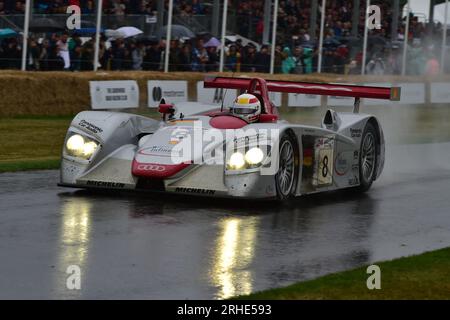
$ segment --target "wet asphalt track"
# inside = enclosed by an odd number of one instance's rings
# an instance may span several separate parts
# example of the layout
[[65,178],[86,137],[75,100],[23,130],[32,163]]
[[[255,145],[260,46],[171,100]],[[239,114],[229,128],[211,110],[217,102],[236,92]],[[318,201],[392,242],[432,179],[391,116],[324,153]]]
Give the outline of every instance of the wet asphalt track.
[[[350,192],[338,192],[304,197],[282,205],[271,203],[249,203],[225,201],[140,195],[102,195],[56,187],[58,171],[0,174],[0,298],[48,298],[52,299],[83,298],[147,298],[158,299],[165,298],[194,299],[222,298],[288,284],[328,273],[355,267],[375,261],[413,254],[450,245],[450,144],[430,144],[426,145],[407,145],[388,148],[386,168],[381,178],[366,195],[355,195]],[[80,265],[82,273],[81,291],[66,290],[66,270],[69,265]]]

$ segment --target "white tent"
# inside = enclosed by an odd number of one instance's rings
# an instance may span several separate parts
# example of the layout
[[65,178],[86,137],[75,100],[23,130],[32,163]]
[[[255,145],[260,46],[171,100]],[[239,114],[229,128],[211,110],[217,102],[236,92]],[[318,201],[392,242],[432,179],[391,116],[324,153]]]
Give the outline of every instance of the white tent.
[[[428,20],[429,10],[430,4],[430,0],[410,0],[410,7],[412,12],[418,17],[421,22],[424,22],[424,20]],[[434,6],[434,21],[444,23],[445,15],[445,3],[442,3]],[[403,18],[406,14],[406,10],[403,10]],[[450,13],[450,6],[447,11],[448,16]],[[406,8],[406,3],[405,6]]]

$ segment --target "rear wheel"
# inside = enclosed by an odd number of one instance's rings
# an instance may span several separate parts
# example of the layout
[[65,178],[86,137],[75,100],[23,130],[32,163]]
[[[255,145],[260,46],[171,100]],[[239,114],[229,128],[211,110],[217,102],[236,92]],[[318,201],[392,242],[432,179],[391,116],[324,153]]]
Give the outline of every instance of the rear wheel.
[[359,154],[359,177],[360,183],[359,190],[363,192],[367,191],[371,186],[373,182],[376,178],[376,170],[378,162],[378,151],[379,145],[378,136],[375,127],[369,122],[365,127],[361,141],[361,145]]
[[297,157],[298,159],[296,144],[295,139],[289,134],[285,133],[280,140],[279,157],[279,168],[277,173],[275,176],[275,181],[278,199],[283,200],[293,196],[295,192],[297,177],[298,168],[298,164]]

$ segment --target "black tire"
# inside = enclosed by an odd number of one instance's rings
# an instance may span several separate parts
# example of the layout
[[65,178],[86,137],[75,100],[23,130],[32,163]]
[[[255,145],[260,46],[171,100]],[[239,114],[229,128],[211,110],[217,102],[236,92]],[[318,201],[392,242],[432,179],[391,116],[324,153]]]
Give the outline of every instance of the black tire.
[[296,140],[293,134],[284,133],[280,140],[278,158],[279,156],[279,167],[276,175],[275,176],[275,182],[278,200],[284,200],[293,197],[295,193],[297,183],[298,173],[298,148]]
[[361,140],[359,155],[359,177],[360,185],[357,187],[360,192],[364,192],[370,189],[373,182],[376,178],[378,162],[379,146],[379,140],[377,131],[372,123],[368,122],[365,127]]

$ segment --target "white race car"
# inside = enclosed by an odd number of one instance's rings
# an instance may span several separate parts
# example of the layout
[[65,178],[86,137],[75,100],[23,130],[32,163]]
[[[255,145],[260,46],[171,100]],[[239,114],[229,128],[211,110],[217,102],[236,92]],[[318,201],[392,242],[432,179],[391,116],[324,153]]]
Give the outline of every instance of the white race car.
[[[255,95],[261,103],[262,113],[256,123],[248,123],[223,108],[191,102],[178,103],[173,105],[161,102],[159,109],[163,119],[157,120],[134,114],[104,111],[85,111],[78,114],[73,120],[67,133],[62,154],[61,177],[60,186],[92,189],[97,188],[117,190],[137,190],[218,197],[229,197],[282,199],[318,192],[353,187],[361,191],[367,190],[382,172],[385,154],[385,142],[380,122],[373,116],[359,113],[360,98],[399,100],[400,88],[388,88],[265,80],[260,78],[207,77],[204,82],[205,88],[237,89]],[[344,113],[327,110],[320,127],[289,123],[279,119],[277,110],[269,98],[269,92],[355,97],[354,112]]]

